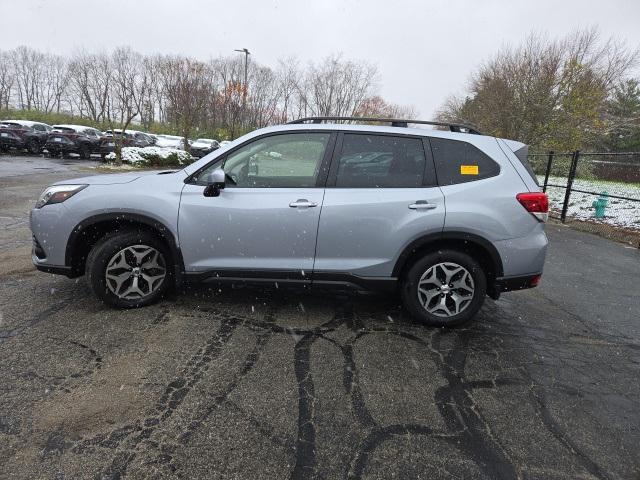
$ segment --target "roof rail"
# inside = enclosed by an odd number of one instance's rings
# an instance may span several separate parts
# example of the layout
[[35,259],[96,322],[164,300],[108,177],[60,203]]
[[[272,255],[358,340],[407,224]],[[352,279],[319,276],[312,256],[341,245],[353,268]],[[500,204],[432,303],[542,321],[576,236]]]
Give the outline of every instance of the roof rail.
[[428,125],[448,127],[451,132],[465,133],[483,135],[475,127],[466,124],[443,122],[419,120],[369,117],[331,116],[316,116],[314,117],[306,117],[287,122],[290,124],[297,124],[331,122],[341,121],[362,122],[390,123],[394,127],[402,127],[407,128],[409,124],[424,124]]

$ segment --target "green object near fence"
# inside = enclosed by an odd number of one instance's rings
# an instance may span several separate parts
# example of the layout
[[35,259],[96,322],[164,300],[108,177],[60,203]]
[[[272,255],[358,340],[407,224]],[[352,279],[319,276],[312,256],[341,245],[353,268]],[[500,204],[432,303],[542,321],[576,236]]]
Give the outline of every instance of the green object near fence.
[[606,192],[602,192],[597,200],[593,201],[592,205],[595,210],[594,214],[595,218],[603,218],[605,215],[605,210],[608,205],[608,192],[604,191]]

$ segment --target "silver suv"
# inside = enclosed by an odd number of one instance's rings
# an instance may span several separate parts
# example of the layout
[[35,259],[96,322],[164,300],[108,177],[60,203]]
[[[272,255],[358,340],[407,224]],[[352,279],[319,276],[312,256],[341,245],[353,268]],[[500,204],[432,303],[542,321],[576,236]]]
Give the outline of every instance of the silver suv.
[[45,190],[32,211],[33,261],[38,270],[74,277],[84,275],[97,297],[116,307],[140,307],[156,301],[172,287],[194,280],[203,281],[258,282],[275,287],[289,285],[350,287],[356,290],[398,292],[407,311],[430,325],[457,325],[471,318],[483,304],[485,294],[497,300],[501,292],[537,286],[542,273],[547,244],[544,226],[549,205],[526,160],[527,146],[517,142],[482,135],[465,125],[446,124],[450,131],[407,127],[411,124],[436,123],[411,120],[385,120],[392,126],[374,126],[369,123],[383,120],[333,117],[317,117],[253,131],[181,170],[100,175],[56,183]]

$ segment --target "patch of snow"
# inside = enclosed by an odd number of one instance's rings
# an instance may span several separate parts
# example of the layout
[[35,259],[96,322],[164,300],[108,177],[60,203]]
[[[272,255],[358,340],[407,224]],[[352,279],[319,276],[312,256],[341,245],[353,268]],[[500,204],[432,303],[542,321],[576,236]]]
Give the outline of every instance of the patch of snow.
[[[605,210],[605,218],[595,218],[595,209],[591,204],[598,199],[599,195],[581,193],[572,190],[567,211],[567,218],[598,223],[629,229],[640,230],[640,185],[616,182],[579,179],[575,179],[573,183],[573,189],[601,193],[606,192],[610,195],[639,199],[639,201],[624,200],[613,198],[608,198],[608,204]],[[565,195],[565,188],[548,186],[547,191],[551,210],[561,212]],[[566,185],[567,179],[562,177],[549,177],[549,183],[560,185]],[[542,185],[543,178],[539,181]]]

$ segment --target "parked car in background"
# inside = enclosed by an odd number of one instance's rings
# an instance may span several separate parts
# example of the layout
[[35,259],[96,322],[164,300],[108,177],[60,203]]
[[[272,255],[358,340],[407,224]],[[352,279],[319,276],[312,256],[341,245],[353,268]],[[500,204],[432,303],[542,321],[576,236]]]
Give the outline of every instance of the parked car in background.
[[54,125],[52,131],[48,136],[45,146],[51,158],[61,155],[66,158],[71,153],[77,154],[83,159],[89,159],[91,154],[99,151],[100,141],[103,133],[94,128],[80,125]]
[[209,153],[221,147],[217,140],[211,139],[201,138],[194,140],[190,147],[190,151],[191,155],[195,157],[200,158]]
[[227,145],[231,143],[232,142],[228,140],[224,140],[220,142],[219,141],[219,146],[221,147],[225,147]]
[[[156,146],[162,148],[172,148],[177,149],[184,150],[184,137],[177,136],[171,135],[157,135],[157,139]],[[186,141],[190,144],[192,143],[189,140]]]
[[121,146],[128,147],[137,147],[142,148],[155,145],[157,139],[153,136],[144,132],[133,130],[125,130],[124,132],[120,129],[114,129],[105,131],[100,141],[99,149],[101,156],[103,159],[110,153],[115,152],[116,142],[117,140],[121,141]]
[[5,151],[12,149],[22,150],[25,149],[30,153],[35,154],[40,154],[47,140],[49,133],[52,129],[51,126],[43,123],[24,120],[5,120],[0,122],[0,150]]

